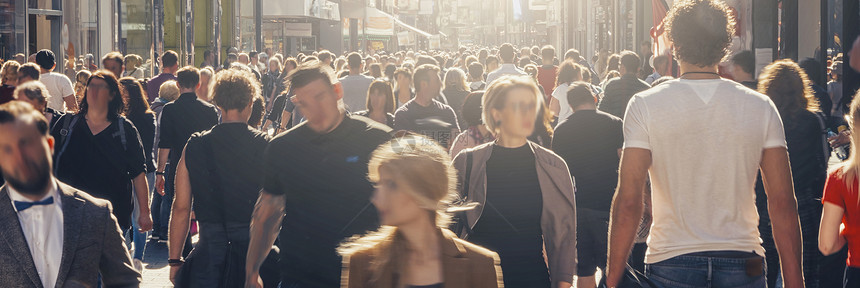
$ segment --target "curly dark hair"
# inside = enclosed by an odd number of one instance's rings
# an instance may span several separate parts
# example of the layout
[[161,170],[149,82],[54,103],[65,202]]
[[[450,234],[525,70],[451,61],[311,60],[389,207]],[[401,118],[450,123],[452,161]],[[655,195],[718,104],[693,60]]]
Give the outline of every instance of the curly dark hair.
[[728,7],[722,0],[681,0],[675,4],[664,20],[669,38],[674,44],[674,52],[676,59],[701,67],[713,66],[721,62],[728,54],[728,48],[731,43],[734,30],[735,21],[729,12]]

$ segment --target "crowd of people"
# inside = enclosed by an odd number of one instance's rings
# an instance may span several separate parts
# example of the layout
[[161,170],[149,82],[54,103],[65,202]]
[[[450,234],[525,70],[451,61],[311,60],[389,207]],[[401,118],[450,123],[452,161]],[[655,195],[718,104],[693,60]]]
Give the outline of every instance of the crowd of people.
[[[633,277],[660,287],[856,287],[860,281],[860,205],[858,136],[852,132],[860,120],[860,97],[842,94],[842,69],[860,70],[860,38],[855,44],[849,69],[838,54],[824,60],[776,60],[757,73],[751,51],[729,54],[734,21],[726,5],[716,0],[677,1],[666,18],[666,28],[674,45],[671,55],[652,55],[649,42],[638,51],[601,52],[589,62],[572,48],[559,55],[554,47],[463,47],[456,51],[406,51],[368,55],[356,51],[339,56],[325,50],[293,56],[231,50],[222,65],[207,50],[202,65],[180,67],[178,54],[170,50],[160,55],[161,73],[145,79],[139,56],[108,52],[97,66],[91,55],[72,76],[56,73],[57,59],[49,49],[4,62],[0,71],[0,182],[0,228],[8,245],[0,245],[1,287],[58,287],[75,286],[138,287],[147,245],[167,245],[171,281],[178,287],[582,287],[625,287]],[[842,149],[838,163],[830,164],[833,149]]]

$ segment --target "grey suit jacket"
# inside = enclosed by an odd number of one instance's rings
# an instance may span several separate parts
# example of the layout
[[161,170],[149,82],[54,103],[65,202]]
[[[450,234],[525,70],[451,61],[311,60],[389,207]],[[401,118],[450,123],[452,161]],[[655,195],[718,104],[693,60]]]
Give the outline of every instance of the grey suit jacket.
[[[108,201],[96,198],[58,181],[64,219],[63,250],[56,287],[96,287],[99,273],[101,273],[103,287],[138,287],[142,277],[133,267],[116,219],[112,213],[112,207]],[[28,247],[16,213],[5,185],[0,188],[0,245],[0,287],[30,287],[43,288]]]

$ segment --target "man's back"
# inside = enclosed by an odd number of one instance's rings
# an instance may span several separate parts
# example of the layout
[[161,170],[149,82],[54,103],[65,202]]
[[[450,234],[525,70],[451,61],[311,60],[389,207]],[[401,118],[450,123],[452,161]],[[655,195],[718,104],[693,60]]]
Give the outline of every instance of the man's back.
[[764,256],[757,228],[758,222],[753,189],[764,148],[785,147],[784,131],[777,110],[768,97],[728,80],[714,79],[710,80],[674,80],[638,94],[631,99],[624,123],[625,148],[649,149],[653,158],[650,171],[654,221],[648,242],[649,248],[645,263],[655,263],[685,254],[706,251],[753,251]]
[[218,123],[218,117],[214,105],[199,100],[194,93],[184,93],[175,101],[165,105],[161,114],[159,148],[171,149],[170,154],[170,160],[173,166],[177,164],[186,143],[193,133],[205,131],[210,129]]
[[604,95],[599,104],[599,110],[603,111],[619,118],[623,118],[625,110],[629,101],[635,94],[650,88],[648,84],[643,81],[638,79],[634,74],[628,74],[618,78],[612,79],[607,83]]
[[65,111],[65,103],[63,97],[71,95],[74,95],[74,90],[71,82],[67,76],[54,72],[41,74],[39,81],[43,83],[52,97],[48,99],[48,103],[47,107],[59,111]]
[[503,76],[509,75],[518,76],[522,75],[526,75],[526,73],[513,64],[502,64],[499,68],[494,71],[490,72],[487,76],[487,80],[486,82],[488,86],[492,84],[495,80]]
[[543,94],[548,96],[551,95],[556,85],[556,79],[558,67],[553,65],[544,65],[540,67],[539,66],[537,76],[539,84],[543,87],[545,93]]
[[576,200],[577,207],[609,212],[618,177],[618,167],[619,159],[618,150],[622,148],[623,142],[622,123],[621,119],[603,112],[594,110],[581,110],[574,113],[558,125],[555,130],[551,149],[567,162],[571,176],[576,179]]
[[360,74],[358,75],[351,75],[338,79],[342,86],[344,95],[343,98],[344,103],[348,111],[355,112],[366,110],[366,100],[368,90],[374,78]]

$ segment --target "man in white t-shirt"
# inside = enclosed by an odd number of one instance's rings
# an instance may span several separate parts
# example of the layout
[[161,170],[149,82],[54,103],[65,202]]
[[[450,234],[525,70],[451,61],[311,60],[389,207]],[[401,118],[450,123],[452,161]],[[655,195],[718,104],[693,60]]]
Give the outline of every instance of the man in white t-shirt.
[[758,219],[753,188],[759,168],[763,176],[785,287],[804,287],[801,265],[801,236],[782,122],[773,102],[768,97],[732,81],[721,79],[717,73],[717,65],[725,55],[733,34],[726,4],[715,0],[678,0],[667,18],[667,26],[682,73],[681,77],[635,95],[629,102],[624,121],[624,151],[621,159],[619,185],[612,205],[607,285],[616,287],[624,271],[643,210],[643,194],[647,176],[651,179],[653,218],[645,260],[649,277],[661,287],[676,287],[680,283],[693,287],[766,287],[764,253],[758,231]]
[[60,73],[52,72],[56,65],[55,57],[53,52],[44,48],[35,54],[35,62],[40,66],[41,72],[39,79],[47,88],[49,92],[53,97],[49,98],[48,107],[58,111],[70,111],[74,112],[78,110],[78,106],[76,100],[72,83],[68,77]]

